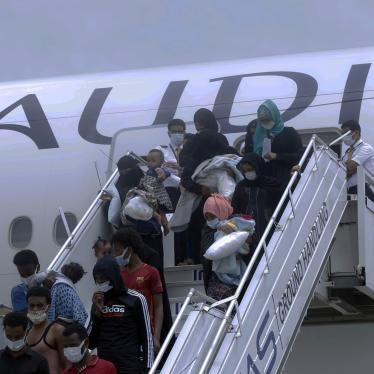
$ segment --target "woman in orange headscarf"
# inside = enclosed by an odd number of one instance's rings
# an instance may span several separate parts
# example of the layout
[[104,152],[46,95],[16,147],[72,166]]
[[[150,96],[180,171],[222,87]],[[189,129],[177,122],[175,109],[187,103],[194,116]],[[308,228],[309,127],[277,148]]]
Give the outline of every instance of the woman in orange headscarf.
[[[202,258],[204,278],[204,284],[207,295],[217,300],[233,295],[237,286],[246,268],[246,263],[243,257],[248,255],[250,251],[250,246],[248,241],[254,232],[255,222],[252,217],[239,215],[232,217],[233,209],[229,201],[221,195],[214,194],[206,200],[203,210],[206,226],[203,230],[202,237]],[[216,241],[226,235],[233,233],[234,231],[238,232],[232,238],[227,241],[228,247],[221,243],[224,246],[211,249],[209,256],[205,253],[210,246]],[[243,232],[248,232],[247,241],[235,248],[238,242],[235,243],[237,237],[242,236]],[[215,259],[210,257],[214,252],[223,254],[226,253],[223,257]],[[204,255],[213,260],[213,262],[206,259]],[[236,252],[230,252],[233,248]]]
[[207,221],[208,226],[213,229],[217,229],[219,222],[225,220],[229,218],[233,212],[233,209],[230,203],[226,198],[219,194],[214,193],[207,199],[204,205],[203,212],[204,216]]

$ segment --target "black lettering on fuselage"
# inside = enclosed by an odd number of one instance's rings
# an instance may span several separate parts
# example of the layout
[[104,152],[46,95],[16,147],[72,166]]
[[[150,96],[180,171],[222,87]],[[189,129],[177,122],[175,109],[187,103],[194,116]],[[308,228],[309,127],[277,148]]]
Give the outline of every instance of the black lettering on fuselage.
[[188,82],[188,79],[183,81],[174,81],[170,82],[161,100],[153,125],[167,124],[174,118],[181,97]]
[[222,81],[221,85],[215,100],[213,111],[219,121],[223,133],[233,133],[246,131],[244,126],[235,126],[230,123],[230,116],[236,93],[243,78],[263,76],[278,76],[290,79],[296,84],[297,90],[295,98],[290,107],[285,110],[282,115],[284,121],[288,121],[300,114],[311,104],[316,96],[318,88],[318,83],[313,77],[307,74],[298,72],[276,71],[272,72],[264,72],[231,76],[216,78],[210,80],[211,82]]
[[36,95],[34,94],[29,94],[9,106],[0,112],[0,120],[21,105],[27,119],[29,126],[14,124],[0,123],[0,130],[9,130],[18,132],[30,138],[40,150],[55,148],[59,148],[58,144],[50,125],[41,105]]
[[111,144],[111,137],[105,136],[101,134],[97,131],[97,123],[102,109],[108,96],[112,89],[112,86],[107,88],[101,88],[95,89],[88,100],[86,105],[82,113],[78,126],[78,131],[81,137],[85,140],[91,143],[98,144]]
[[[318,84],[314,77],[301,72],[273,71],[213,78],[210,82],[222,81],[222,82],[214,102],[213,111],[221,125],[223,133],[236,133],[245,131],[245,126],[235,126],[230,123],[230,117],[236,94],[241,82],[244,78],[264,76],[277,76],[291,79],[296,85],[297,89],[295,97],[290,107],[283,111],[282,116],[284,121],[288,121],[299,115],[312,103],[316,96],[318,88]],[[0,123],[0,130],[9,130],[18,132],[30,138],[40,150],[45,149],[58,148],[59,146],[46,116],[36,95],[29,94],[4,109],[0,114],[0,120],[19,106],[23,107],[29,126],[6,123]],[[364,90],[371,64],[370,63],[352,65],[345,86],[339,118],[339,124],[351,118],[359,121]],[[93,91],[82,113],[78,126],[78,132],[83,139],[90,143],[110,145],[112,137],[100,134],[97,129],[97,123],[103,107],[113,87],[98,88]],[[189,80],[180,81],[173,81],[169,83],[162,98],[153,123],[155,125],[168,123],[175,115],[182,95]]]
[[346,83],[343,96],[339,119],[340,124],[348,120],[355,120],[359,123],[362,102],[363,94],[368,74],[372,63],[367,63],[363,64],[352,65]]

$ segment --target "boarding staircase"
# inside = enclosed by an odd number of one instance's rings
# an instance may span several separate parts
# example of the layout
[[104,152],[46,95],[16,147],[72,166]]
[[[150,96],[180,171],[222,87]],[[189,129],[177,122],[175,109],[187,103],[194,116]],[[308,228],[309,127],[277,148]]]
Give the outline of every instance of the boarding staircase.
[[[293,175],[247,268],[245,275],[233,296],[215,303],[198,303],[190,313],[160,373],[276,373],[281,371],[297,334],[329,256],[336,231],[347,206],[346,179],[346,170],[331,149],[314,135],[306,149],[300,162],[301,172]],[[181,309],[181,314],[189,306],[195,290],[191,289]],[[151,371],[154,374],[167,345],[167,340],[159,354]],[[179,314],[170,333],[170,337],[182,319]],[[258,265],[253,267],[260,256]]]
[[[345,169],[333,151],[317,137],[313,136],[308,145],[299,164],[300,170],[294,173],[247,268],[246,272],[235,294],[229,298],[218,302],[203,295],[202,275],[200,266],[166,267],[165,274],[172,310],[175,321],[157,357],[151,373],[155,372],[168,349],[168,345],[176,333],[178,337],[162,368],[162,373],[276,373],[281,371],[309,306],[317,300],[319,306],[324,300],[331,303],[330,289],[342,279],[339,275],[331,282],[331,258],[335,252],[336,234],[340,229],[345,216],[351,214],[356,218],[356,226],[374,227],[374,209],[372,203],[365,198],[364,185],[367,180],[374,185],[374,179],[359,168],[359,187],[356,201],[347,201]],[[109,237],[110,231],[102,210],[102,203],[98,195],[47,269],[58,271],[67,260],[82,263],[86,269],[93,268],[95,260],[90,247],[98,235]],[[374,258],[369,249],[371,240],[367,230],[360,229],[358,255],[348,262],[347,266],[363,264],[350,272],[357,282],[349,286],[374,298]],[[95,288],[91,273],[78,284],[78,292],[88,308]],[[102,190],[106,189],[115,182],[118,175],[116,170],[110,177]],[[343,308],[336,297],[335,309]],[[324,275],[330,277],[326,282],[320,280]],[[337,253],[336,258],[342,257]]]

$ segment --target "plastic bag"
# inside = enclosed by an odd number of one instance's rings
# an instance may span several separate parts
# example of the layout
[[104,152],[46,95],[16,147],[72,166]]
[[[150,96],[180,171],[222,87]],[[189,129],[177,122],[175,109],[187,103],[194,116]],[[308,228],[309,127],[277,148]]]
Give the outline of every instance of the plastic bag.
[[146,202],[141,196],[136,196],[132,198],[131,198],[125,207],[123,213],[136,220],[138,220],[147,221],[151,219],[153,215],[153,210]]
[[249,232],[237,231],[230,234],[226,235],[219,239],[214,242],[207,250],[204,255],[204,257],[210,260],[218,260],[224,258],[233,254],[239,251],[239,250],[246,241],[249,235]]

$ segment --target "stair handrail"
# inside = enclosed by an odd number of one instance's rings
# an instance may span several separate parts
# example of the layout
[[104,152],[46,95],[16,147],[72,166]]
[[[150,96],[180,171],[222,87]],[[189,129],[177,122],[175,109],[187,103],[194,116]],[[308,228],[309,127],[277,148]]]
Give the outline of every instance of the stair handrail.
[[[239,285],[235,294],[227,298],[217,302],[214,302],[204,310],[208,311],[212,308],[226,303],[231,302],[223,319],[223,321],[216,337],[220,334],[224,323],[227,324],[231,315],[233,309],[237,303],[237,300],[242,288],[244,287],[245,282],[249,275],[249,273],[254,264],[256,259],[260,252],[266,237],[270,231],[277,215],[281,208],[284,201],[288,195],[288,187],[293,185],[298,173],[295,172],[292,176],[290,181],[276,209],[273,214],[271,219],[248,265],[245,273]],[[150,371],[149,374],[154,374],[164,355],[175,331],[181,320],[181,312],[185,310],[192,298],[193,294],[196,290],[191,289],[186,298],[180,311],[158,353]],[[313,135],[298,165],[301,167],[304,163],[313,146],[315,152],[314,143],[318,140],[321,144],[327,146],[315,135]],[[212,346],[214,350],[210,349],[201,369],[200,368],[200,373],[202,373],[210,362],[211,357],[215,352],[216,348]],[[216,345],[220,342],[215,339],[213,344]]]
[[161,361],[161,360],[165,353],[169,344],[173,337],[176,331],[176,329],[182,319],[184,313],[186,309],[190,303],[196,291],[194,288],[191,288],[175,320],[164,341],[157,355],[149,372],[149,374],[154,374],[156,371]]
[[[118,176],[120,171],[116,168],[98,194],[76,226],[69,237],[66,240],[48,267],[47,272],[54,270],[57,271],[58,267],[61,263],[74,249],[71,245],[76,238],[76,235],[80,232],[82,228],[84,229],[92,215],[96,213],[103,203],[101,199],[102,195],[106,190]],[[132,151],[126,153],[126,155],[131,157],[140,163],[144,163],[145,161],[135,153]],[[81,234],[85,233],[83,231]]]
[[201,299],[214,304],[215,300],[208,296],[203,294],[197,290],[193,288],[191,288],[181,307],[175,320],[164,341],[157,355],[149,372],[149,374],[154,374],[156,371],[168,347],[168,346],[174,335],[178,326],[182,320],[185,311],[189,304],[193,302],[193,299],[195,295]]
[[329,143],[329,147],[330,147],[336,144],[343,139],[348,135],[352,133],[352,131],[350,130],[348,131],[337,138],[331,142]]
[[96,197],[87,210],[74,229],[71,234],[66,240],[48,267],[47,272],[54,270],[56,271],[59,269],[55,268],[61,263],[61,259],[67,257],[74,248],[69,246],[73,241],[78,232],[83,228],[88,220],[91,216],[94,211],[96,212],[97,210],[102,204],[101,196],[111,184],[119,174],[119,172],[117,168],[111,175]]
[[[233,296],[210,305],[209,309],[216,307],[225,303],[230,302],[217,333],[206,355],[202,365],[199,371],[199,374],[203,374],[207,372],[212,360],[215,356],[221,342],[231,320],[231,316],[240,295],[255,263],[263,247],[267,264],[267,270],[269,271],[269,265],[266,244],[265,240],[275,224],[277,216],[282,208],[284,203],[288,197],[292,198],[292,188],[298,176],[298,172],[294,172],[265,230],[248,265],[244,274]],[[317,144],[323,147],[327,152],[330,148],[315,134],[314,134],[308,144],[298,164],[298,169],[301,169],[305,163],[311,150],[313,150],[315,161],[315,167],[317,167],[318,159],[317,161],[316,146]],[[346,133],[338,138],[340,140],[348,134]]]

